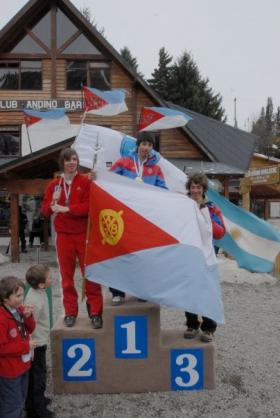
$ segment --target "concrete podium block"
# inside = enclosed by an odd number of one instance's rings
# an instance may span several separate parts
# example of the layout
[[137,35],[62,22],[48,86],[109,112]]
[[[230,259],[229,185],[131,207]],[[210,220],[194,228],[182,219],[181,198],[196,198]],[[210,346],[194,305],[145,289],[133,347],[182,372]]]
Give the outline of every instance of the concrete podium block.
[[199,339],[187,340],[183,338],[183,330],[160,330],[160,307],[150,302],[142,303],[133,298],[127,298],[125,303],[117,307],[110,306],[109,301],[105,300],[103,318],[104,324],[102,329],[94,330],[88,317],[84,315],[79,316],[73,328],[64,327],[62,318],[57,321],[51,332],[51,350],[54,393],[115,393],[144,392],[178,390],[188,390],[213,389],[215,385],[214,354],[214,345],[210,343],[202,343]]

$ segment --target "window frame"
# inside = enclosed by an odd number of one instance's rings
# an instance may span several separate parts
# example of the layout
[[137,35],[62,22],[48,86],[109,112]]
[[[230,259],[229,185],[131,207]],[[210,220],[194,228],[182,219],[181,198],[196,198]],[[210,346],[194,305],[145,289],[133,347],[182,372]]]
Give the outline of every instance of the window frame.
[[19,142],[18,145],[19,147],[18,154],[1,154],[0,152],[0,160],[6,158],[18,158],[22,156],[22,138],[21,125],[0,125],[0,134],[18,133]]
[[[0,92],[5,90],[10,91],[24,91],[42,91],[43,89],[43,69],[42,60],[40,59],[27,59],[23,58],[21,59],[11,60],[13,59],[0,60],[0,64],[16,64],[18,65],[13,68],[17,67],[18,73],[18,87],[16,88],[1,88],[1,85],[0,88]],[[22,88],[22,71],[27,68],[24,68],[22,65],[23,62],[28,62],[32,63],[33,62],[40,63],[41,65],[40,71],[41,77],[41,84],[40,88],[35,88],[37,89],[31,88]],[[31,65],[28,69],[32,69]],[[38,67],[32,67],[35,69]],[[8,68],[10,67],[7,65],[7,69]]]
[[[82,87],[78,89],[74,88],[70,88],[69,89],[67,76],[68,70],[70,63],[77,62],[87,63],[86,64],[86,69],[85,67],[86,75],[86,86],[88,86],[92,87],[91,84],[91,79],[90,74],[91,70],[93,70],[95,66],[101,70],[101,69],[105,69],[109,70],[110,73],[109,78],[110,85],[106,90],[110,89],[112,85],[112,69],[111,62],[104,60],[105,59],[98,61],[100,60],[86,59],[67,59],[66,61],[65,72],[65,90],[68,91],[80,91]],[[95,87],[93,88],[99,88],[97,87],[93,86]],[[104,89],[99,89],[102,90]]]

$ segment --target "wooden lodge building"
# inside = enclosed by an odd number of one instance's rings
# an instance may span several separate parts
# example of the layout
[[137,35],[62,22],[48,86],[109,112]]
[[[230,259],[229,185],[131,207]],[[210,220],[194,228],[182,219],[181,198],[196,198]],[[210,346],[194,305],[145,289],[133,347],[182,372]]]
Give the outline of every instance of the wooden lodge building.
[[63,141],[42,148],[31,154],[24,152],[23,133],[24,122],[22,110],[26,108],[45,110],[64,106],[72,124],[79,124],[83,110],[81,85],[86,85],[103,90],[114,88],[122,88],[128,90],[127,101],[128,111],[114,117],[86,116],[86,123],[99,124],[135,136],[142,106],[164,106],[175,107],[188,112],[194,118],[185,127],[157,132],[157,148],[162,155],[186,172],[202,169],[209,177],[217,179],[222,183],[222,193],[229,197],[230,180],[242,178],[249,166],[255,143],[255,136],[204,116],[163,101],[143,79],[135,72],[129,66],[109,43],[84,17],[69,0],[30,0],[8,23],[0,32],[0,235],[7,235],[11,219],[12,260],[19,260],[18,227],[18,208],[19,202],[34,212],[39,204],[39,199],[47,183],[58,169],[57,158],[61,149],[73,141],[73,136],[65,137]]

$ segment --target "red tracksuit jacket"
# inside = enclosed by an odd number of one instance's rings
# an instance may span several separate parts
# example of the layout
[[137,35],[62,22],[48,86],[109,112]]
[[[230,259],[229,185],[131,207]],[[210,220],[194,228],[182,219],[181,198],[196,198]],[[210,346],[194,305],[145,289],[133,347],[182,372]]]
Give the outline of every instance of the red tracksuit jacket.
[[[0,305],[0,377],[13,378],[20,376],[30,369],[31,361],[25,362],[22,361],[21,356],[29,353],[30,349],[29,339],[31,334],[35,328],[35,322],[33,316],[24,319],[24,323],[26,327],[27,333],[26,339],[22,337],[15,321],[10,313],[6,311],[2,305]],[[21,313],[23,308],[22,307],[18,309]]]
[[[87,221],[89,209],[89,194],[91,181],[85,176],[77,173],[73,179],[71,187],[69,206],[69,213],[58,213],[55,218],[54,223],[56,232],[75,234],[85,233],[87,228]],[[52,200],[52,196],[56,186],[61,185],[61,191],[60,198],[57,203],[64,206],[66,198],[63,186],[64,178],[58,177],[49,184],[45,192],[41,210],[44,216],[49,216],[53,213],[51,209]]]

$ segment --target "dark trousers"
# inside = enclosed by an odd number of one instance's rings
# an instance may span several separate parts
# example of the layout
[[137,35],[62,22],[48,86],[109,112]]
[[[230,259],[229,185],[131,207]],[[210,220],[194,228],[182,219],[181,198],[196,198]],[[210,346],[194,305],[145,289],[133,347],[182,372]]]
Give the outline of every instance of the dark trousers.
[[26,243],[25,232],[23,231],[19,231],[19,236],[21,245],[21,249],[23,252],[26,248]]
[[46,361],[46,353],[47,347],[46,345],[39,347],[34,349],[34,358],[32,362],[29,377],[28,393],[27,396],[26,403],[27,417],[38,417],[43,418],[51,416],[51,412],[46,408],[46,404],[45,395],[47,374]]
[[186,319],[187,321],[187,325],[188,327],[193,329],[197,329],[200,327],[202,331],[209,331],[213,333],[214,333],[217,327],[217,323],[213,320],[209,318],[205,317],[202,317],[203,322],[200,326],[200,322],[198,319],[198,315],[189,312],[185,312]]
[[0,377],[0,418],[20,418],[24,405],[26,397],[28,384],[28,371],[22,375],[18,377],[14,378],[8,378]]
[[109,287],[110,292],[111,292],[113,297],[116,296],[125,297],[125,293],[122,291]]

